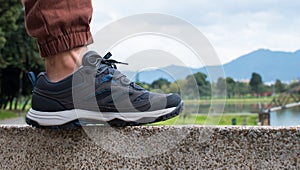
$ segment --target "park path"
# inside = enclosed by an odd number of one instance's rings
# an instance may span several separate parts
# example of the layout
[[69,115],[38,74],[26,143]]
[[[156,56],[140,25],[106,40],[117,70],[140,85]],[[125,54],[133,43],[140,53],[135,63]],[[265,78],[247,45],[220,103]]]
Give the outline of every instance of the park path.
[[12,118],[8,119],[0,120],[0,125],[26,125],[24,116],[19,116],[21,117]]

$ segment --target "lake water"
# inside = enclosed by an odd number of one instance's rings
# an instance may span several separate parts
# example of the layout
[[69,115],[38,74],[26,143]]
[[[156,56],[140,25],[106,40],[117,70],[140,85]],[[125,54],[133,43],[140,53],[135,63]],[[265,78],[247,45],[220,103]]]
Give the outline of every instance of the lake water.
[[[271,126],[300,126],[300,108],[298,105],[298,107],[287,109],[282,110],[270,113],[270,122]],[[266,107],[268,103],[262,104],[244,104],[238,103],[240,104],[229,104],[225,105],[224,112],[224,114],[234,114],[253,113],[258,113],[260,107]],[[207,113],[210,107],[209,103],[204,105],[200,105],[199,108],[199,113]],[[189,112],[189,106],[188,106],[184,108]]]
[[300,107],[294,107],[296,108],[292,108],[278,111],[270,113],[270,122],[271,126],[300,126]]

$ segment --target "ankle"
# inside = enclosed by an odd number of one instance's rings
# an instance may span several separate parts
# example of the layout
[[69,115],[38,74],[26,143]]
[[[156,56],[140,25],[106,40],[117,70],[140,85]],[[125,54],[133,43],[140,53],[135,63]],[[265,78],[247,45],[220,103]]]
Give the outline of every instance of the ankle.
[[53,56],[47,57],[45,58],[46,72],[47,75],[50,81],[55,82],[57,82],[65,78],[70,75],[75,71],[81,66],[81,61],[83,54],[87,51],[87,47],[78,47],[80,48],[76,48],[69,51],[63,52]]

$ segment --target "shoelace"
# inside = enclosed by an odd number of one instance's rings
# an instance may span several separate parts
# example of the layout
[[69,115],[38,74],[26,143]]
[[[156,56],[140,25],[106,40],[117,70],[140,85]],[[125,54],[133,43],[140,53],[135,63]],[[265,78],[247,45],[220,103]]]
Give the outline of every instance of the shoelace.
[[117,61],[113,59],[109,59],[112,55],[109,51],[102,59],[100,62],[103,64],[105,64],[115,69],[117,69],[116,64],[119,64],[128,65],[128,63],[125,63]]
[[97,71],[96,75],[100,75],[103,73],[105,74],[106,70],[111,76],[111,79],[120,80],[121,84],[126,86],[130,86],[135,89],[138,90],[145,90],[133,82],[132,82],[123,74],[119,71],[118,72],[116,64],[121,64],[128,65],[128,63],[120,62],[110,58],[112,55],[109,51],[103,58],[99,56],[99,57],[96,62],[97,70]]

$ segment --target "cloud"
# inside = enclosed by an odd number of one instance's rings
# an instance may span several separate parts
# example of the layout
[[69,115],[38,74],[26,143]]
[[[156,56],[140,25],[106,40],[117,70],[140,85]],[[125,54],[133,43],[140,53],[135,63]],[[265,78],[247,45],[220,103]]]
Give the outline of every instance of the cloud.
[[94,14],[92,24],[92,30],[95,32],[108,24],[121,18],[135,14],[154,12],[167,14],[179,17],[187,21],[195,26],[207,37],[214,47],[223,63],[228,62],[244,54],[260,48],[267,48],[273,50],[294,51],[298,50],[300,42],[300,13],[298,12],[300,8],[300,1],[294,0],[287,1],[279,0],[266,0],[262,1],[244,0],[239,1],[233,0],[223,0],[219,1],[203,0],[190,0],[186,1],[178,0],[154,0],[150,1],[142,0],[93,0],[94,10]]

